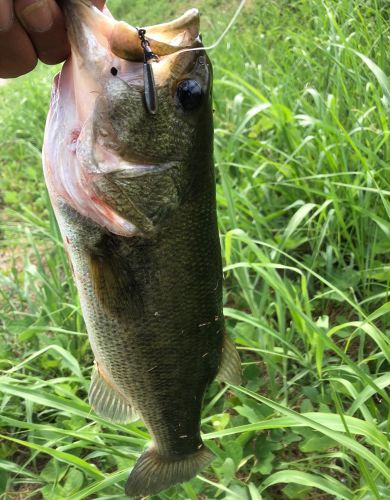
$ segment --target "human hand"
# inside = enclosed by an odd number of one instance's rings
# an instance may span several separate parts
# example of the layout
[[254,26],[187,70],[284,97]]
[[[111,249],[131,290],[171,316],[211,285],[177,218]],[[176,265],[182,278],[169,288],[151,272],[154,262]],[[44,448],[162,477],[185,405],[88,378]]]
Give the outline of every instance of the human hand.
[[[62,61],[68,56],[70,49],[66,34],[63,14],[55,0],[0,0],[0,78],[13,78],[29,72],[36,66],[38,59],[47,64],[56,64]],[[92,0],[97,7],[102,9],[104,5],[104,0]]]

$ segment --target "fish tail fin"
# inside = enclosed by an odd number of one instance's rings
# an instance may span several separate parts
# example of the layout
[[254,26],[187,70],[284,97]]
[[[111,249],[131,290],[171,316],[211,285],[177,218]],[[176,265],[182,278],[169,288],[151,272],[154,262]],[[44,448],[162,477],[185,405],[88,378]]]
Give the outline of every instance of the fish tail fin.
[[155,448],[151,448],[144,452],[135,465],[127,481],[125,488],[126,495],[133,497],[153,495],[176,484],[188,481],[192,478],[213,460],[214,454],[202,444],[200,448],[192,454],[175,457],[166,457],[159,455]]

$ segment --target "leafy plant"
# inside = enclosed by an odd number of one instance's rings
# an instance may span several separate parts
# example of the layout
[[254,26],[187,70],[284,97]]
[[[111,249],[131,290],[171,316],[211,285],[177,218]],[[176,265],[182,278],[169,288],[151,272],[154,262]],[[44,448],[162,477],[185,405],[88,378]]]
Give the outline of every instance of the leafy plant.
[[[202,427],[205,440],[217,457],[208,469],[192,481],[160,494],[155,498],[196,499],[340,498],[349,499],[387,498],[390,473],[388,426],[389,396],[389,232],[389,56],[388,9],[383,1],[271,2],[249,1],[238,21],[218,48],[209,53],[214,62],[215,132],[218,213],[225,268],[224,302],[227,328],[242,353],[244,380],[243,387],[223,387],[213,382],[205,400]],[[123,498],[123,483],[149,438],[140,421],[130,425],[114,425],[94,415],[86,401],[92,358],[74,286],[40,172],[40,150],[52,70],[40,67],[36,72],[0,88],[1,169],[0,304],[1,339],[0,492],[4,498],[85,499]],[[182,1],[154,3],[135,1],[130,9],[122,0],[111,0],[111,11],[135,24],[159,22],[188,8]],[[196,2],[203,14],[204,38],[208,44],[223,30],[237,4],[207,0]]]

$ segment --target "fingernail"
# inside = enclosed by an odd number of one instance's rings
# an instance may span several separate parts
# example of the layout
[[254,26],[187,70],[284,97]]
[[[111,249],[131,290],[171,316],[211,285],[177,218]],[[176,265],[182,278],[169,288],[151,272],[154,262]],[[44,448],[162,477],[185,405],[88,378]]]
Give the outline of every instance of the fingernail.
[[21,20],[26,27],[26,28],[36,32],[44,32],[50,29],[53,23],[53,19],[49,3],[45,0],[37,0],[32,3],[23,9],[20,14]]
[[7,31],[12,25],[14,17],[13,10],[13,5],[12,0],[0,0],[0,31]]

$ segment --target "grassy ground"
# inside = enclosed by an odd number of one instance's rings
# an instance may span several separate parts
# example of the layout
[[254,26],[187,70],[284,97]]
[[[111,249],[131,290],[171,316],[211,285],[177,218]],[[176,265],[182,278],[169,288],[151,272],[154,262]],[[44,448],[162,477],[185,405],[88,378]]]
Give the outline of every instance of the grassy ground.
[[[229,332],[241,350],[245,379],[241,388],[212,385],[206,398],[202,428],[207,443],[217,456],[210,468],[194,480],[155,497],[162,499],[261,499],[308,498],[377,499],[390,498],[389,409],[389,244],[390,230],[389,139],[390,73],[389,31],[390,11],[386,1],[271,1],[251,0],[225,41],[211,54],[215,68],[215,153],[218,176],[218,207],[225,266],[225,311]],[[126,426],[110,424],[90,413],[86,398],[92,360],[76,295],[43,184],[40,163],[40,149],[53,69],[41,68],[31,75],[0,88],[0,194],[1,200],[0,273],[0,370],[1,411],[0,422],[0,493],[4,498],[85,499],[123,498],[123,481],[149,439],[141,423]],[[138,25],[164,20],[194,5],[202,10],[205,42],[212,42],[223,28],[237,4],[208,0],[190,3],[180,1],[132,2],[131,13],[124,0],[111,0],[112,11]]]

